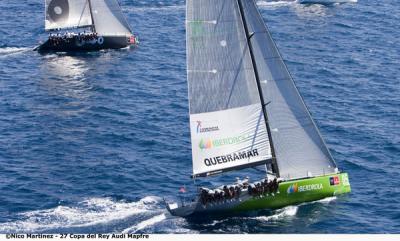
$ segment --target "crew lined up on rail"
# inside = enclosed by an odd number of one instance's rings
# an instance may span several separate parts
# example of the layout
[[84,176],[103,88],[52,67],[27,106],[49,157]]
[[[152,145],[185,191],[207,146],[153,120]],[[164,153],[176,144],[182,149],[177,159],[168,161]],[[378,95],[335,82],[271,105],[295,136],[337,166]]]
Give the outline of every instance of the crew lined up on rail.
[[274,194],[278,192],[279,187],[279,183],[277,179],[276,178],[272,181],[268,182],[268,180],[265,180],[258,183],[253,184],[248,187],[248,194],[254,197],[255,197],[267,194]]
[[98,36],[98,34],[97,33],[87,32],[79,33],[67,32],[62,34],[58,33],[55,34],[51,33],[50,33],[49,37],[49,41],[52,45],[56,46],[61,44],[62,43],[68,43],[72,40],[77,38],[79,42],[80,41],[89,41],[96,40]]
[[200,200],[203,205],[206,205],[210,203],[221,203],[225,202],[229,200],[237,199],[241,196],[242,192],[247,190],[248,195],[255,197],[277,193],[279,188],[279,182],[276,178],[270,182],[266,179],[263,181],[251,184],[249,184],[247,177],[244,181],[240,182],[239,181],[234,185],[229,186],[225,186],[221,189],[210,190],[205,188],[200,188]]

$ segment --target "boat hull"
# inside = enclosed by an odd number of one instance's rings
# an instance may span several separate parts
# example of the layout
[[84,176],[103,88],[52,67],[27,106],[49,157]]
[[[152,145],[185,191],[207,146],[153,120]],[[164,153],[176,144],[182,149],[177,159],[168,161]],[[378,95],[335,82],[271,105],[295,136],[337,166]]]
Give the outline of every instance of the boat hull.
[[97,51],[105,49],[119,49],[127,47],[134,44],[129,43],[129,37],[125,36],[99,36],[94,39],[90,40],[83,40],[77,36],[73,36],[72,38],[65,39],[56,43],[54,41],[48,40],[35,49],[39,52],[84,52]]
[[359,0],[300,0],[299,3],[304,4],[328,4],[345,3],[355,3]]
[[255,197],[251,197],[246,193],[241,196],[238,199],[226,201],[220,204],[209,204],[205,206],[198,202],[179,207],[173,208],[169,205],[166,206],[172,215],[185,217],[194,216],[200,214],[215,214],[244,212],[265,209],[278,209],[286,206],[315,201],[351,192],[351,188],[347,173],[341,173],[339,174],[303,179],[281,182],[277,193]]

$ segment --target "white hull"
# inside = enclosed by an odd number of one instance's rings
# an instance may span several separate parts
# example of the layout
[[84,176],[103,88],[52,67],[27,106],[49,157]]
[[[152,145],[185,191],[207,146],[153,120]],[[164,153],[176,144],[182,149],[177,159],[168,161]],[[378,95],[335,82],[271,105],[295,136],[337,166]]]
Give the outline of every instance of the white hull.
[[299,3],[304,4],[327,4],[344,3],[355,3],[359,0],[298,0]]

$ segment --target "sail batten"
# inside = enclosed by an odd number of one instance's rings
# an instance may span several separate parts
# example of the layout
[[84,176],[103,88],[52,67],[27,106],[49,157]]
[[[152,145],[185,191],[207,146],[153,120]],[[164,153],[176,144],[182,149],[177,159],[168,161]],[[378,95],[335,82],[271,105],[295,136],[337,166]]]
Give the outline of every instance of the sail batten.
[[187,0],[187,67],[190,114],[193,166],[193,176],[209,175],[265,164],[272,158],[266,123],[264,116],[256,79],[246,35],[243,31],[244,27],[239,10],[238,1],[226,0]]

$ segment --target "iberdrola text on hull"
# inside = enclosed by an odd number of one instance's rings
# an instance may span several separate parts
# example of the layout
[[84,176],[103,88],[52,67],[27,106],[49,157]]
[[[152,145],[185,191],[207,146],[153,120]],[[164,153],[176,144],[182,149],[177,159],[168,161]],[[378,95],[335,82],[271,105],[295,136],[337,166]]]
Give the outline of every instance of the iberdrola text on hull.
[[190,203],[184,203],[181,207],[177,204],[167,204],[167,208],[172,215],[186,217],[195,216],[199,214],[222,214],[226,213],[230,214],[256,210],[267,209],[271,210],[280,208],[291,205],[295,205],[307,202],[310,202],[351,192],[351,188],[347,173],[342,173],[338,174],[295,180],[280,182],[278,191],[274,193],[252,196],[245,189],[240,196],[233,199],[216,202],[208,203],[204,206],[198,199]]

